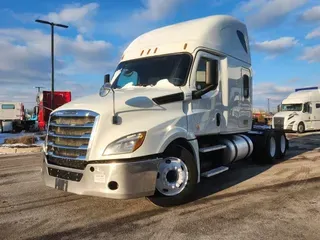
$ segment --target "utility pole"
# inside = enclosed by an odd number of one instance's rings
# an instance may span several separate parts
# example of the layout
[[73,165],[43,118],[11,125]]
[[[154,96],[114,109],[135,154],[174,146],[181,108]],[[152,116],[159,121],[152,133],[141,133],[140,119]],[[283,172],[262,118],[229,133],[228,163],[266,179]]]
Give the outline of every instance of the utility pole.
[[46,87],[34,86],[36,87],[33,87],[38,89],[38,94],[40,91],[42,87],[44,89]]
[[54,26],[65,28],[68,28],[68,26],[66,25],[56,23],[42,20],[38,19],[37,18],[36,22],[44,24],[47,24],[51,26],[51,70],[52,68],[51,77],[51,109],[54,109]]
[[270,98],[266,98],[268,99],[268,113],[270,113]]

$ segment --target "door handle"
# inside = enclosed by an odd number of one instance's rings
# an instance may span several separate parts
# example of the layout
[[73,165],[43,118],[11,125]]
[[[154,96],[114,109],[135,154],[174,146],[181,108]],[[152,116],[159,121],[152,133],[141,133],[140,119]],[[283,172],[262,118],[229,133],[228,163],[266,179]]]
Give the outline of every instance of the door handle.
[[220,126],[221,121],[221,117],[220,113],[217,113],[216,116],[216,125],[219,126]]

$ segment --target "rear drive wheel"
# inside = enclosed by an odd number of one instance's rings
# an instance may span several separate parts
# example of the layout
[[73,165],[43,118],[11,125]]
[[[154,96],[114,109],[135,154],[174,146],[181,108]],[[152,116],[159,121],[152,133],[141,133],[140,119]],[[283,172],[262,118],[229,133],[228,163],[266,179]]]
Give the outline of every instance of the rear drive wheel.
[[194,191],[195,186],[197,182],[197,169],[195,161],[193,155],[187,149],[180,145],[174,145],[165,151],[165,158],[159,165],[157,178],[155,195],[148,197],[150,201],[156,205],[163,207],[168,207],[183,204],[189,201],[191,196]]
[[288,139],[287,139],[285,134],[284,132],[280,132],[277,140],[277,146],[278,144],[277,151],[277,158],[282,159],[286,154],[286,152],[288,148]]
[[300,122],[298,126],[298,130],[297,128],[298,132],[299,133],[304,133],[305,131],[305,126],[303,122]]
[[265,163],[271,164],[275,162],[275,160],[278,146],[277,148],[277,146],[275,133],[274,132],[270,132],[270,133],[266,135],[266,142],[263,160],[264,160]]

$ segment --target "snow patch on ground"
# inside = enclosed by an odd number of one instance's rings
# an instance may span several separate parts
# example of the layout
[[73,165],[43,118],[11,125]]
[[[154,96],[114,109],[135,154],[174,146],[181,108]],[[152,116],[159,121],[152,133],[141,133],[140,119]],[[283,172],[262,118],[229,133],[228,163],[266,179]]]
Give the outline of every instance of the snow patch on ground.
[[[24,136],[35,136],[36,138],[37,139],[35,144],[29,145],[23,144],[19,144],[17,145],[22,145],[19,147],[33,146],[43,146],[41,145],[45,142],[44,141],[40,139],[40,136],[45,134],[41,134],[41,132],[39,136],[39,133],[22,132],[20,133],[0,133],[0,146],[5,147],[18,147],[20,146],[15,146],[16,144],[4,144],[5,139],[12,138],[18,138]],[[25,146],[21,146],[23,145],[25,145]]]
[[33,147],[37,147],[42,145],[34,144],[30,144],[32,145],[28,144],[17,143],[15,144],[2,144],[1,147],[12,148],[16,147],[20,148]]

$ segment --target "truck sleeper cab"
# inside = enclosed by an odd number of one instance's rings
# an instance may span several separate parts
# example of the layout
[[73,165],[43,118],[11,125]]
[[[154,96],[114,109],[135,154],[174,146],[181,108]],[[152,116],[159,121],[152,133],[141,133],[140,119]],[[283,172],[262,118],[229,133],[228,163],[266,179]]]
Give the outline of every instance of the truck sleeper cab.
[[280,129],[287,131],[292,131],[300,133],[304,133],[305,131],[316,130],[320,130],[320,91],[318,87],[309,87],[307,88],[300,88],[295,90],[295,92],[290,94],[287,98],[283,100],[280,106],[280,111],[273,116],[273,120],[272,122],[273,128]]
[[74,193],[121,199],[146,196],[157,205],[165,206],[180,204],[187,201],[202,177],[210,177],[227,170],[231,164],[241,159],[262,153],[261,161],[271,162],[277,157],[284,157],[287,147],[287,140],[283,131],[263,130],[252,130],[252,76],[250,51],[246,26],[231,16],[218,15],[189,21],[154,30],[140,36],[131,43],[125,51],[111,79],[107,74],[99,94],[72,101],[55,110],[50,116],[47,138],[44,146],[43,179],[47,186]]

